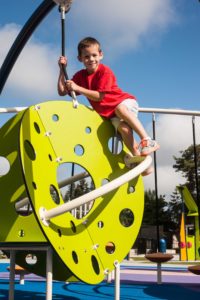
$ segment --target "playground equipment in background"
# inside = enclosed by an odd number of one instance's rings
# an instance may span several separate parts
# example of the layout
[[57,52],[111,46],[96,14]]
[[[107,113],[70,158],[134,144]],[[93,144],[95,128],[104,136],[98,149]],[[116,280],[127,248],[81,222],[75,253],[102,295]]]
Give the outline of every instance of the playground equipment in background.
[[[109,121],[105,121],[90,108],[80,105],[78,109],[74,109],[68,101],[49,101],[29,108],[19,113],[11,119],[1,128],[0,133],[1,148],[0,155],[9,161],[10,167],[8,173],[0,177],[1,200],[0,205],[0,244],[36,245],[40,243],[51,245],[53,250],[54,279],[71,281],[78,280],[93,284],[102,281],[107,273],[114,269],[117,263],[123,260],[129,251],[137,236],[142,220],[144,205],[144,189],[140,173],[150,165],[152,159],[148,156],[140,165],[131,170],[126,167],[123,160],[125,153],[123,148],[119,154],[113,154],[109,144],[113,137],[115,131]],[[90,176],[94,184],[95,190],[85,195],[81,196],[82,202],[77,204],[77,198],[65,204],[61,193],[57,175],[58,166],[67,163],[72,163],[83,168]],[[39,251],[19,251],[16,256],[16,263],[30,272],[45,276],[44,255]],[[71,203],[75,202],[77,207],[84,203],[89,194],[90,210],[81,218],[74,217],[71,213]],[[28,254],[36,257],[35,262],[30,264],[27,259]],[[53,216],[52,211],[62,208],[60,213]],[[71,177],[66,171],[66,175],[70,183]],[[52,213],[44,218],[45,212]],[[27,208],[26,213],[20,208]],[[118,184],[111,188],[114,183]],[[41,210],[44,212],[41,217]],[[98,196],[96,191],[100,191]]]
[[[194,224],[190,225],[185,225],[185,214],[183,209],[181,218],[180,239],[180,258],[182,261],[189,260],[199,260],[200,258],[200,246],[199,225],[199,214],[198,207],[191,195],[187,187],[185,186],[178,186],[177,188],[181,195],[182,199],[182,200],[185,204],[187,206],[188,210],[187,216],[190,217],[194,217]],[[192,233],[191,231],[192,228]]]

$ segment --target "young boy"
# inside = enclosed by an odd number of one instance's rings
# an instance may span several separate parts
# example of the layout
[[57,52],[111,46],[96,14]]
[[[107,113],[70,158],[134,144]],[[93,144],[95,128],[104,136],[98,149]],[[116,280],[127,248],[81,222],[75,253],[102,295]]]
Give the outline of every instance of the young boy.
[[[85,69],[80,70],[73,76],[72,80],[65,81],[62,65],[67,65],[67,60],[65,57],[61,56],[59,60],[60,72],[58,80],[58,93],[62,96],[74,91],[78,95],[84,95],[89,101],[94,110],[102,116],[109,119],[120,134],[125,144],[133,156],[146,156],[160,148],[158,143],[150,138],[137,117],[138,111],[138,105],[134,96],[128,93],[124,92],[118,87],[115,75],[110,68],[102,64],[103,54],[100,44],[97,40],[91,37],[86,37],[78,43],[78,60],[83,63]],[[141,140],[139,144],[134,140],[133,131],[137,133]],[[153,171],[149,169],[148,175]]]

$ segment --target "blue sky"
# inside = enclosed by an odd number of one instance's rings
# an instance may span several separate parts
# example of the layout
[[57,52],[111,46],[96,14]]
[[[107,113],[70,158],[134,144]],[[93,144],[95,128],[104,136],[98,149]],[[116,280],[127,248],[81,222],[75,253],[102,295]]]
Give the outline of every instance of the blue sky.
[[[121,1],[111,0],[74,0],[71,9],[66,15],[66,51],[69,61],[68,72],[70,76],[82,67],[76,58],[77,54],[76,47],[80,39],[86,36],[93,36],[100,40],[104,54],[104,63],[110,66],[116,74],[120,87],[126,91],[133,93],[137,98],[141,107],[177,108],[193,110],[199,110],[200,104],[200,88],[199,84],[200,74],[200,4],[198,0],[125,0]],[[27,106],[48,100],[61,99],[58,95],[56,87],[58,72],[57,60],[60,54],[61,39],[60,34],[60,15],[56,7],[45,19],[36,30],[19,57],[0,96],[1,107]],[[0,0],[0,65],[2,64],[10,47],[21,29],[30,16],[42,1],[38,0],[31,1],[27,0]],[[180,144],[179,131],[172,137],[175,128],[179,122],[178,118],[169,119],[161,115],[158,119],[158,136],[162,150],[158,159],[162,165],[162,173],[172,162],[171,156],[190,144],[187,139]],[[180,126],[182,130],[188,120],[180,118]],[[178,140],[179,144],[171,145],[171,139]],[[169,189],[163,184],[162,192]],[[1,120],[1,124],[7,117],[3,116]],[[172,125],[170,130],[165,126]],[[146,117],[142,117],[146,125]],[[184,132],[189,130],[184,128]],[[169,156],[169,161],[165,158]],[[82,99],[83,103],[87,102]]]
[[[195,110],[199,109],[200,90],[199,86],[200,42],[199,34],[200,22],[200,3],[196,0],[178,0],[174,1],[166,0],[148,0],[126,0],[116,8],[116,1],[80,0],[74,0],[72,7],[66,17],[66,52],[69,58],[69,71],[70,75],[81,67],[76,58],[76,46],[81,37],[93,35],[101,41],[105,56],[104,63],[108,64],[115,72],[119,83],[122,88],[136,95],[141,107],[179,108]],[[44,97],[44,93],[51,98],[57,97],[56,84],[52,87],[52,78],[48,94],[45,89],[36,91],[34,97],[32,88],[28,89],[28,79],[31,81],[37,73],[46,72],[54,71],[57,79],[57,58],[60,53],[60,15],[56,7],[46,18],[36,30],[29,44],[21,54],[19,60],[23,59],[24,52],[27,51],[24,63],[27,80],[24,80],[24,94],[22,88],[19,89],[19,99],[16,93],[16,87],[13,88],[14,97],[7,102],[7,95],[13,94],[7,90],[11,86],[7,83],[1,96],[1,103],[19,105],[28,105],[41,95],[41,101]],[[8,49],[19,30],[42,1],[37,0],[31,1],[24,0],[16,1],[1,0],[0,21],[0,38],[4,36],[4,43],[1,42],[1,46],[0,57],[0,63],[2,63]],[[33,62],[32,57],[34,50],[39,52],[33,56]],[[138,18],[134,21],[136,14]],[[47,69],[46,63],[50,65]],[[132,21],[127,19],[132,17]],[[12,28],[7,27],[12,24]],[[19,74],[23,71],[19,69]]]

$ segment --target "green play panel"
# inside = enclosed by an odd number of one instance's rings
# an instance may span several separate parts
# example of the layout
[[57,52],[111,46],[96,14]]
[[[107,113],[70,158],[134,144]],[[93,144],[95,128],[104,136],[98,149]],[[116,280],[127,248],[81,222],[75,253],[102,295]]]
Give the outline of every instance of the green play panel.
[[[67,212],[50,220],[48,226],[43,223],[40,216],[40,209],[50,210],[64,203],[64,199],[59,186],[58,169],[64,164],[78,166],[88,174],[96,189],[129,171],[124,165],[123,160],[125,149],[117,154],[113,154],[110,144],[114,134],[114,130],[110,122],[102,119],[99,115],[88,107],[81,105],[75,110],[70,102],[62,101],[50,101],[30,107],[12,118],[0,129],[1,148],[0,155],[8,160],[10,167],[8,173],[0,177],[1,198],[0,205],[0,242],[31,243],[45,242],[53,246],[54,252],[54,278],[68,280],[76,278],[85,282],[94,284],[103,280],[106,273],[114,269],[115,263],[122,261],[132,246],[138,234],[141,224],[144,207],[144,189],[141,175],[111,192],[96,199],[87,206],[87,213],[78,217],[71,212]],[[27,253],[19,253],[18,262],[36,273],[43,274],[44,255],[37,252],[37,261],[33,267],[26,264],[24,258]],[[23,199],[29,199],[25,212],[16,209],[16,204]],[[66,174],[66,178],[71,178],[70,170]]]

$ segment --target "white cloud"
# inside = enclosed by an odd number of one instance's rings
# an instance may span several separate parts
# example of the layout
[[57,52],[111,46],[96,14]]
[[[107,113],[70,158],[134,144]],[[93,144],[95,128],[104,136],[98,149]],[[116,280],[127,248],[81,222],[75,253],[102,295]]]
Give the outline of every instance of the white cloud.
[[1,28],[0,26],[0,39],[1,43],[0,52],[0,65],[2,64],[5,57],[6,57],[7,53],[12,45],[20,29],[18,25],[14,24],[8,24]]
[[[58,57],[55,50],[51,49],[47,46],[43,44],[38,43],[34,41],[30,41],[23,51],[23,55],[20,56],[16,63],[10,76],[10,81],[8,82],[8,88],[12,88],[20,90],[27,94],[27,93],[39,95],[43,97],[50,95],[55,94],[58,72],[58,67],[57,63]],[[11,82],[10,86],[9,82]]]
[[[157,181],[158,195],[166,195],[168,199],[175,189],[177,185],[183,184],[186,180],[178,174],[172,167],[172,165],[158,165],[157,172]],[[149,176],[144,177],[144,180],[145,190],[151,189],[152,190],[156,189],[155,188],[155,184],[154,173]]]
[[[48,95],[55,95],[57,78],[58,74],[58,67],[57,63],[58,57],[58,51],[52,45],[44,44],[32,38],[27,44],[22,51],[17,60],[11,72],[6,85],[6,89],[10,89],[10,93],[19,93],[19,95],[28,95],[32,99],[34,94],[36,99],[38,95],[48,97]],[[2,63],[12,44],[19,31],[19,26],[12,24],[8,25],[0,29],[0,40],[5,42],[1,48],[0,57],[1,64]]]
[[93,0],[75,1],[76,6],[73,11],[76,24],[80,31],[80,35],[91,35],[96,34],[110,55],[115,55],[115,56],[121,52],[128,51],[137,47],[142,38],[146,37],[151,40],[150,34],[154,32],[157,34],[161,31],[165,30],[167,26],[174,22],[175,18],[175,12],[173,8],[173,4],[171,0],[124,0],[121,2],[114,0]]
[[[156,122],[156,138],[160,145],[160,149],[156,152],[157,162],[157,168],[158,190],[159,194],[171,195],[175,189],[177,185],[184,183],[185,179],[181,175],[181,174],[174,171],[176,170],[172,167],[175,162],[172,156],[180,157],[180,151],[184,150],[193,144],[192,118],[191,116],[169,115],[159,115]],[[154,174],[152,174],[144,178],[145,189],[154,189],[155,185],[154,180]],[[200,143],[200,139],[199,134],[197,134],[200,130],[200,119],[199,117],[195,119],[196,145]],[[149,124],[148,128],[152,127]]]

